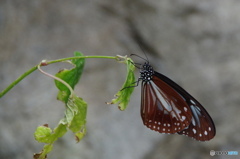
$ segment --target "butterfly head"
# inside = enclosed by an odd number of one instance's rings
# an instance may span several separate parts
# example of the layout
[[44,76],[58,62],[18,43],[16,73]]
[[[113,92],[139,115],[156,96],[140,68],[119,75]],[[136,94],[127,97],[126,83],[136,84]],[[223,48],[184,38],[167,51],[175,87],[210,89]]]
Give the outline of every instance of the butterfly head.
[[142,66],[140,72],[140,79],[144,82],[148,82],[152,80],[152,77],[154,73],[153,67],[147,62],[145,62]]

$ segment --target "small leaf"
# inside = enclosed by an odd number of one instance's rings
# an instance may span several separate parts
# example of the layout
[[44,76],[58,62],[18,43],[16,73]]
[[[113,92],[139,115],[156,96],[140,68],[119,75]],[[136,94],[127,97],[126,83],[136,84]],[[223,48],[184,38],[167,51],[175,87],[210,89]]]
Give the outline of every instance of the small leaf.
[[39,126],[36,130],[34,134],[35,139],[39,142],[46,143],[50,143],[49,138],[51,138],[52,132],[51,128],[49,128],[45,126]]
[[[83,58],[79,58],[81,59],[75,59],[71,60],[71,62],[75,67],[69,70],[67,69],[62,70],[56,74],[56,77],[58,77],[65,81],[66,82],[74,89],[75,86],[78,82],[80,78],[83,71],[84,66],[85,62],[85,59]],[[66,103],[67,103],[68,98],[70,94],[71,94],[69,89],[63,84],[60,82],[56,80],[55,79],[55,84],[59,91],[57,98],[62,101]],[[75,52],[74,55],[77,56],[83,56],[83,54],[78,52]]]
[[39,142],[46,143],[46,144],[43,149],[40,153],[34,154],[34,159],[43,159],[47,158],[47,154],[51,151],[53,147],[53,143],[59,138],[63,136],[67,131],[67,128],[65,124],[59,123],[59,124],[52,132],[51,128],[44,126],[39,126],[36,130],[34,134],[35,139]]
[[74,95],[73,96],[73,97],[68,99],[67,107],[65,115],[65,118],[68,124],[68,128],[73,132],[74,132],[76,137],[78,138],[77,141],[80,141],[82,138],[86,133],[86,122],[87,108],[87,104],[83,99],[78,97]]
[[68,124],[70,124],[69,127],[73,132],[76,132],[80,130],[82,126],[84,126],[86,122],[87,106],[87,104],[83,99],[76,96],[73,96],[72,100],[69,100],[68,104],[67,102],[67,107],[72,110],[75,110],[73,111],[74,113],[73,120]]
[[111,99],[113,100],[109,103],[106,104],[118,104],[120,110],[125,110],[130,100],[131,95],[134,89],[135,88],[133,84],[135,83],[135,78],[134,74],[135,66],[134,67],[133,62],[130,58],[126,58],[126,56],[124,61],[120,61],[122,62],[126,64],[127,64],[127,76],[125,81],[120,91],[117,92],[116,97],[115,99]]
[[52,129],[48,127],[44,126],[39,126],[36,130],[34,134],[35,139],[39,142],[46,143],[52,143],[58,139],[59,138],[63,136],[67,131],[66,126],[60,123],[54,130],[53,132]]

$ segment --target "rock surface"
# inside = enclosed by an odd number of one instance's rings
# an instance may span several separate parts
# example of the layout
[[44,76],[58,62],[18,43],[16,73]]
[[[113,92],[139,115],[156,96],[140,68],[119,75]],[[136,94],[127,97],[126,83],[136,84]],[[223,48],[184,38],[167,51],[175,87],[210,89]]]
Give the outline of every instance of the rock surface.
[[[102,1],[93,0],[89,1],[51,1],[47,0],[35,1],[22,0],[18,2],[14,1],[0,1],[0,44],[1,48],[0,57],[0,91],[24,72],[44,59],[55,59],[72,56],[74,51],[80,51],[87,55],[127,55],[134,53],[144,57],[139,45],[146,51],[149,59],[156,70],[166,75],[181,85],[200,101],[210,114],[215,122],[217,131],[216,137],[209,142],[198,142],[183,136],[175,135],[165,135],[154,132],[143,126],[140,115],[140,87],[136,88],[128,108],[122,112],[115,106],[106,105],[105,102],[110,101],[125,79],[125,66],[112,60],[98,59],[87,59],[85,71],[75,91],[89,103],[87,127],[88,131],[86,136],[79,144],[75,144],[73,135],[69,133],[57,142],[49,158],[94,159],[155,159],[159,158],[172,159],[210,158],[210,150],[220,151],[234,150],[240,152],[239,144],[240,120],[239,111],[240,97],[240,14],[239,16],[240,2],[233,0],[204,0],[200,1],[194,0],[135,0],[129,1],[125,0],[117,1],[108,0]],[[53,80],[36,71],[20,83],[0,100],[0,158],[8,159],[13,158],[18,159],[31,158],[32,154],[41,150],[42,146],[34,140],[33,134],[36,126],[48,123],[50,127],[54,127],[63,116],[64,106],[56,98],[57,91],[53,84]],[[62,68],[70,66],[64,64],[56,64],[43,69],[53,74]],[[134,58],[138,62],[143,62],[137,58]],[[216,156],[220,159],[225,156]]]

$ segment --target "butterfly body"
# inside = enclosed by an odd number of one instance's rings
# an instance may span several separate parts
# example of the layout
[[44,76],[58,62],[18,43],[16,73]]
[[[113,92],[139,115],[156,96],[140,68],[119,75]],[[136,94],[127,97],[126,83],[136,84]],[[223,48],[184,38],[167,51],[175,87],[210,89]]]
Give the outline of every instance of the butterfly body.
[[173,134],[177,133],[181,135],[185,135],[193,138],[200,141],[207,141],[211,139],[215,136],[215,127],[213,122],[211,118],[207,112],[199,102],[181,87],[177,84],[167,77],[155,71],[149,62],[145,62],[140,69],[140,76],[138,81],[142,81],[141,110],[141,115],[144,125],[153,130],[163,133]]

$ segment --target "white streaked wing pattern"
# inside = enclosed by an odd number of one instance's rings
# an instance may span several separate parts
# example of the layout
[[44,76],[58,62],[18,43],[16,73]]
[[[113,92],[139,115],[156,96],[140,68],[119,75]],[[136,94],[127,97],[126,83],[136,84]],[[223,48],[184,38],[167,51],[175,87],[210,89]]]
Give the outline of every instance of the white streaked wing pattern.
[[207,141],[211,139],[215,136],[216,132],[216,130],[213,122],[210,116],[201,104],[193,97],[181,87],[170,79],[163,75],[157,72],[154,72],[155,77],[156,76],[165,82],[172,88],[182,96],[182,97],[190,108],[192,110],[190,110],[193,116],[190,125],[183,130],[179,132],[178,133],[178,134],[183,135],[185,135],[193,138],[199,141]]
[[153,70],[153,67],[149,63],[147,59],[145,63],[141,68],[139,80],[136,82],[142,81],[141,109],[141,115],[144,125],[153,130],[157,131],[161,133],[167,133],[172,134],[177,133],[181,135],[185,135],[193,138],[200,141],[206,141],[212,139],[215,135],[216,132],[214,124],[211,118],[207,112],[199,102],[181,87],[173,81],[167,77]]
[[186,112],[191,110],[190,109],[186,104],[186,103],[181,96],[164,82],[160,80],[156,79],[152,79],[154,80],[149,82],[143,82],[142,85],[143,92],[142,90],[141,109],[141,115],[144,125],[153,130],[157,131],[161,133],[175,133],[180,131],[187,127],[190,123],[190,122],[192,118],[192,114]]

